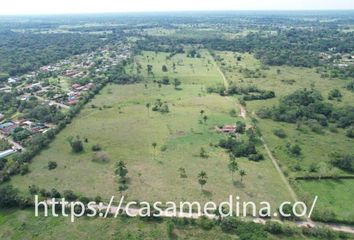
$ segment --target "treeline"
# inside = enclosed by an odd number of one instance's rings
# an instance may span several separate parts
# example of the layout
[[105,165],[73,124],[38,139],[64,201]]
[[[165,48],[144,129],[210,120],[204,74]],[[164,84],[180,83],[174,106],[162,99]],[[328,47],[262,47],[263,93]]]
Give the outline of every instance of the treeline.
[[221,84],[214,87],[208,87],[207,90],[208,93],[218,93],[222,96],[237,95],[242,95],[242,100],[246,101],[261,100],[270,99],[275,97],[275,95],[274,91],[261,90],[255,86],[242,87],[236,86],[238,85],[232,84],[227,90],[224,85]]
[[255,54],[256,58],[260,59],[264,64],[273,65],[286,65],[304,67],[311,67],[320,65],[319,57],[319,53],[328,51],[329,48],[335,48],[335,51],[342,53],[350,53],[354,51],[353,32],[346,33],[331,29],[309,30],[311,29],[294,29],[278,30],[274,31],[274,34],[259,32],[255,33],[251,33],[245,36],[234,39],[216,38],[184,38],[162,37],[147,36],[138,42],[139,48],[143,50],[158,51],[172,51],[184,44],[198,44],[213,50],[244,52],[250,52]]
[[101,46],[107,40],[103,40],[100,35],[84,34],[41,34],[21,33],[17,33],[10,31],[0,32],[0,59],[0,73],[7,74],[11,76],[19,75],[37,69],[42,66],[50,64],[73,55],[79,54],[92,51]]
[[345,128],[352,127],[354,124],[354,106],[346,106],[338,108],[334,108],[332,104],[324,101],[321,93],[313,89],[308,90],[303,88],[302,90],[298,90],[291,94],[281,99],[278,105],[271,108],[263,108],[257,112],[257,115],[262,118],[270,118],[276,121],[301,124],[302,123],[308,124],[314,132],[321,132],[321,127],[329,126],[329,123],[334,123],[339,128]]

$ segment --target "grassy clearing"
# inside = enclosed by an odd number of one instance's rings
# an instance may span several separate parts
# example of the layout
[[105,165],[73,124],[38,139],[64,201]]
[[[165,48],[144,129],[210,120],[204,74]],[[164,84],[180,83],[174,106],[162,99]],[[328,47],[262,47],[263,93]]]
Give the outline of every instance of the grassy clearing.
[[[142,68],[140,73],[145,79],[154,80],[160,80],[165,76],[169,77],[170,81],[172,82],[174,78],[177,78],[185,84],[199,84],[222,83],[222,78],[217,70],[216,65],[209,53],[205,50],[198,50],[201,56],[200,58],[191,58],[187,57],[187,54],[178,54],[174,55],[171,59],[167,59],[170,53],[154,52],[145,51],[140,55],[135,58],[136,64],[129,67],[128,71],[132,73],[138,73],[136,68],[139,64]],[[147,65],[152,65],[152,70],[153,74],[148,74]],[[162,69],[162,65],[166,65],[168,71],[163,73]],[[175,69],[173,68],[173,64],[175,64]]]
[[329,212],[333,212],[339,220],[346,221],[353,221],[354,217],[353,201],[354,197],[354,187],[353,189],[354,180],[322,180],[318,181],[314,180],[315,181],[297,181],[296,184],[301,190],[301,192],[304,198],[313,200],[316,195],[318,196],[318,201],[316,207],[316,209]]
[[[118,187],[117,180],[114,175],[114,164],[119,160],[124,160],[127,164],[129,172],[130,182],[127,194],[129,199],[135,199],[151,201],[161,200],[166,201],[198,200],[202,202],[209,200],[224,201],[230,194],[239,195],[242,199],[258,201],[267,200],[274,205],[283,200],[290,199],[288,193],[269,159],[259,163],[251,162],[245,159],[239,159],[240,166],[248,172],[243,184],[239,181],[239,177],[235,177],[235,183],[231,181],[231,176],[227,169],[228,157],[224,150],[209,145],[218,143],[219,139],[224,137],[213,130],[215,124],[235,123],[237,118],[230,117],[228,113],[235,103],[231,99],[221,97],[217,95],[204,95],[199,85],[183,85],[183,90],[177,91],[171,86],[159,88],[154,84],[149,84],[147,90],[143,84],[122,86],[112,85],[105,88],[81,113],[57,138],[49,148],[36,157],[30,167],[31,173],[25,176],[14,177],[10,182],[23,191],[27,190],[28,185],[33,184],[49,189],[54,187],[62,191],[68,189],[90,196],[100,195],[107,198],[112,195],[118,195]],[[72,153],[66,138],[77,135],[87,137],[89,141],[85,146],[85,152],[78,155]],[[112,160],[106,164],[100,164],[91,161],[93,154],[90,149],[92,145],[96,143],[100,144]],[[170,107],[170,113],[164,114],[153,112],[148,113],[145,103],[154,101],[158,98],[167,101]],[[209,178],[204,193],[201,192],[197,180],[197,175],[202,170],[206,171]],[[206,124],[199,124],[201,108],[205,111],[209,119]],[[57,169],[50,171],[46,169],[47,161],[55,161],[59,164]],[[204,159],[199,157],[200,147],[205,148],[210,158]],[[188,178],[180,178],[178,170],[181,167],[185,168]],[[156,153],[152,146],[153,141],[158,144]],[[91,103],[103,109],[91,108]],[[166,151],[159,150],[165,145]]]

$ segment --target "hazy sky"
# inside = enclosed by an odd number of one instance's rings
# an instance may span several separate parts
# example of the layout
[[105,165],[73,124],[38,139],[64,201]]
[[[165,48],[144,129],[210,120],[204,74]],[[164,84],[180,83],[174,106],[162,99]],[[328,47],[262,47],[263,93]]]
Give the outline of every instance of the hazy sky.
[[120,12],[162,11],[204,10],[303,10],[354,9],[354,0],[0,0],[0,15],[17,14],[45,14],[68,13]]

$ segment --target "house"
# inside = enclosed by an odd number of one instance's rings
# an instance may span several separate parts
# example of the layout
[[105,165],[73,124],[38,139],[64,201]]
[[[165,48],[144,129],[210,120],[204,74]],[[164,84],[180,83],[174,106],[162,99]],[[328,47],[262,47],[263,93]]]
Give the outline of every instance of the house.
[[76,90],[82,86],[79,84],[73,84],[72,87],[72,89]]
[[8,78],[8,83],[11,84],[15,84],[19,82],[21,80],[17,77],[12,77]]
[[0,124],[0,132],[7,136],[11,134],[12,132],[17,126],[15,123],[11,122],[5,122],[7,123]]
[[70,77],[71,77],[77,74],[78,72],[74,70],[66,70],[64,73],[65,76]]
[[215,129],[219,132],[224,133],[235,133],[237,128],[236,125],[224,125],[222,128],[218,127]]

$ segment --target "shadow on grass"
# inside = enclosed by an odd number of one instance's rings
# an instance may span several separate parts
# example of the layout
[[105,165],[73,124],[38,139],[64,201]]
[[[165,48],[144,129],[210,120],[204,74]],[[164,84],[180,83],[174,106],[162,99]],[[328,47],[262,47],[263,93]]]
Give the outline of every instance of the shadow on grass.
[[207,197],[212,197],[213,195],[214,194],[210,191],[206,190],[202,190],[202,194]]
[[246,185],[242,182],[238,180],[237,181],[233,181],[233,185],[236,187],[240,188],[244,188],[245,186]]

